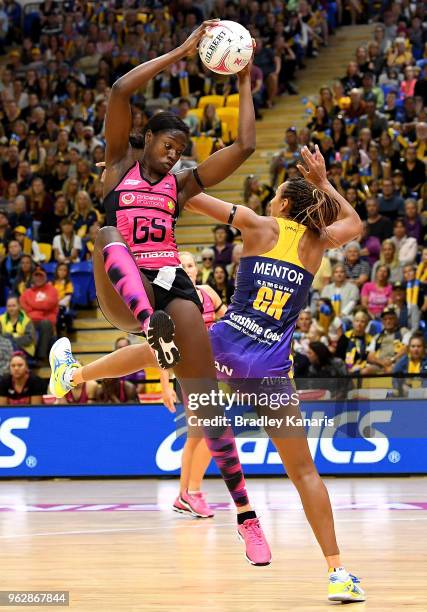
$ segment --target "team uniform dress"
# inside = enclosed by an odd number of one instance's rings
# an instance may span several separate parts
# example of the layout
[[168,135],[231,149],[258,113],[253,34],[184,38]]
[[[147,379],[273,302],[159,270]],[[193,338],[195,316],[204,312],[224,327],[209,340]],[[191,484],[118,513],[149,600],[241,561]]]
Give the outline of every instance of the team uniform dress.
[[215,306],[211,297],[205,290],[200,287],[197,287],[202,297],[202,315],[206,328],[209,329],[215,323],[216,319],[216,311]]
[[109,192],[104,201],[107,225],[116,226],[130,249],[140,270],[152,284],[155,298],[155,308],[162,311],[173,299],[178,297],[192,301],[201,309],[202,307],[193,284],[181,266],[175,239],[175,226],[179,213],[177,181],[175,175],[169,173],[157,181],[151,182],[143,176],[141,164],[137,161],[126,173],[117,186]]
[[306,231],[306,227],[288,219],[276,218],[279,225],[279,236],[276,246],[269,251],[260,255],[241,258],[237,278],[236,288],[231,304],[223,318],[212,326],[209,332],[219,377],[223,380],[242,379],[262,379],[266,377],[292,377],[291,343],[294,330],[301,309],[305,306],[313,277],[304,267],[298,256],[298,246],[302,237]]

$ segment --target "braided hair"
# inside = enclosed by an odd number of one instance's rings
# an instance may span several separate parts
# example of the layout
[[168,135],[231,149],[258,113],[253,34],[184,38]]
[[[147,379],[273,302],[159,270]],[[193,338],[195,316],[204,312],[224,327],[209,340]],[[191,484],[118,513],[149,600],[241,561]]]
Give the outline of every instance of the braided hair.
[[162,111],[152,116],[145,126],[142,132],[134,132],[129,135],[129,143],[133,149],[143,149],[145,145],[145,137],[148,130],[150,130],[153,134],[170,131],[179,131],[185,134],[188,139],[189,135],[189,127],[175,114],[168,111]]
[[281,194],[282,199],[289,199],[291,206],[288,213],[290,218],[305,226],[312,231],[319,235],[330,225],[337,220],[340,209],[338,202],[321,190],[317,188],[302,178],[297,178],[293,179],[288,179],[284,184]]

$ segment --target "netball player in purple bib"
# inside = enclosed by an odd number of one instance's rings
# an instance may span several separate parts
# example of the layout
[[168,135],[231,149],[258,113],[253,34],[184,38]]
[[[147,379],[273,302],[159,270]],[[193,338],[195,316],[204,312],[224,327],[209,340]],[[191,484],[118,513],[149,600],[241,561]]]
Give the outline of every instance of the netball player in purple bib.
[[[273,389],[292,389],[291,339],[300,310],[305,304],[313,277],[320,265],[325,249],[345,244],[361,232],[361,221],[354,209],[328,182],[323,158],[317,148],[313,155],[305,147],[301,153],[307,167],[298,166],[304,178],[287,181],[279,187],[271,204],[271,217],[260,217],[246,207],[233,205],[204,194],[192,198],[190,205],[193,210],[211,216],[221,222],[228,222],[241,231],[244,246],[233,301],[224,317],[210,328],[210,336],[219,371],[218,375],[232,385],[248,383],[250,390],[266,381],[265,390],[271,379],[279,381],[279,387],[273,385]],[[366,598],[357,578],[346,571],[342,564],[336,539],[331,505],[327,491],[317,472],[310,453],[304,428],[295,427],[293,431],[281,431],[277,428],[266,429],[278,451],[288,475],[298,490],[306,515],[324,555],[329,570],[328,597],[330,601],[355,602]],[[142,364],[152,365],[152,359],[147,346],[126,347],[77,370],[77,381],[122,376],[138,370]],[[300,416],[298,406],[285,406],[284,414]],[[239,525],[239,533],[245,538],[244,528]]]

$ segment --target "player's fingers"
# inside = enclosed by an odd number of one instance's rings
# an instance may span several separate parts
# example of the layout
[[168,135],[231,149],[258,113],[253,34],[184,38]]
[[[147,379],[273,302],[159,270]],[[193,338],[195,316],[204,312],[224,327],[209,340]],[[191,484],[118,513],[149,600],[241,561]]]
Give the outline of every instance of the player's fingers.
[[97,162],[95,165],[100,168],[103,167],[105,168],[106,164],[106,162],[104,161],[100,161],[102,162]]
[[309,173],[302,164],[297,164],[297,168],[301,174],[302,174],[304,178],[307,178]]
[[303,147],[301,151],[301,155],[308,166],[310,166],[312,163],[312,157],[307,147]]

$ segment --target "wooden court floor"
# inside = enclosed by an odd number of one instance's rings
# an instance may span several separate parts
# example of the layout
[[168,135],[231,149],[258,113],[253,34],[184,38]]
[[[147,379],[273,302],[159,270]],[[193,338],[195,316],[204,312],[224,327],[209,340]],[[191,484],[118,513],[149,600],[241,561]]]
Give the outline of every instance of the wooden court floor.
[[[174,513],[169,509],[177,490],[177,480],[2,481],[0,485],[0,590],[66,590],[70,592],[70,609],[86,611],[198,611],[227,612],[312,611],[332,609],[326,598],[327,581],[324,561],[304,517],[298,497],[289,481],[281,478],[268,479],[248,479],[249,491],[269,539],[274,560],[269,567],[252,567],[244,559],[242,545],[236,538],[235,517],[228,505],[228,496],[221,480],[208,480],[205,489],[216,510],[215,519],[191,519]],[[366,603],[351,604],[353,610],[427,610],[427,477],[381,478],[325,479],[331,495],[340,545],[346,567],[360,577],[369,597]]]

